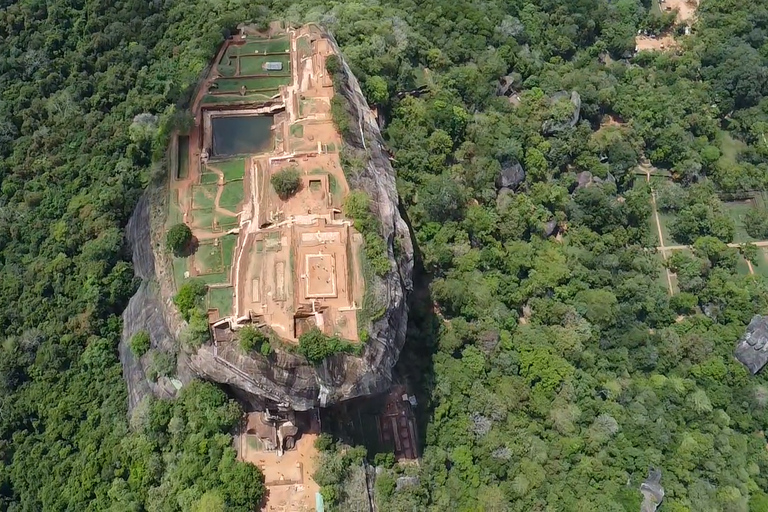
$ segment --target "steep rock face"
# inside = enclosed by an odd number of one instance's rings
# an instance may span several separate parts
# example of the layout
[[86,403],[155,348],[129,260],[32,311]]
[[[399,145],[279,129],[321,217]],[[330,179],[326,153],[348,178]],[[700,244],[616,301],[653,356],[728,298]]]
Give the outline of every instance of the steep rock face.
[[[391,383],[392,371],[404,343],[407,323],[407,296],[412,288],[413,250],[409,229],[399,212],[399,199],[395,184],[395,176],[375,117],[368,106],[358,82],[343,59],[334,38],[325,35],[340,58],[345,76],[339,92],[344,96],[354,126],[344,143],[352,150],[365,155],[363,167],[347,178],[352,189],[364,189],[369,196],[386,242],[391,270],[385,278],[375,278],[366,283],[374,292],[384,312],[372,325],[361,356],[342,354],[333,356],[314,366],[301,357],[281,352],[268,356],[246,356],[233,349],[221,354],[211,345],[204,346],[195,353],[185,353],[177,339],[185,326],[172,302],[170,262],[168,256],[152,252],[152,239],[160,236],[156,229],[150,234],[150,209],[145,198],[138,206],[128,230],[133,249],[137,276],[144,281],[124,314],[125,324],[120,350],[124,373],[129,389],[130,405],[134,406],[145,394],[152,392],[157,396],[169,396],[175,393],[175,387],[188,381],[193,375],[227,385],[234,394],[258,407],[266,401],[279,403],[296,410],[304,410],[386,390]],[[150,383],[145,376],[146,364],[136,360],[127,344],[133,334],[142,329],[149,330],[153,348],[175,347],[178,365],[176,382]],[[164,194],[152,194],[152,211],[163,211]]]
[[759,372],[768,362],[768,316],[755,315],[748,326],[745,333],[735,348],[735,357],[750,370],[753,375]]

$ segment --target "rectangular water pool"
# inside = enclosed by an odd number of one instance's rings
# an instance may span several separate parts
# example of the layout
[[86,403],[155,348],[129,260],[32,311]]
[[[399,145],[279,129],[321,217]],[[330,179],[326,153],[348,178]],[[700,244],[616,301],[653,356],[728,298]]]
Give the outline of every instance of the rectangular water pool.
[[273,123],[273,117],[268,115],[252,116],[213,117],[211,121],[212,125],[212,155],[217,157],[224,156],[261,153],[273,149],[271,127]]

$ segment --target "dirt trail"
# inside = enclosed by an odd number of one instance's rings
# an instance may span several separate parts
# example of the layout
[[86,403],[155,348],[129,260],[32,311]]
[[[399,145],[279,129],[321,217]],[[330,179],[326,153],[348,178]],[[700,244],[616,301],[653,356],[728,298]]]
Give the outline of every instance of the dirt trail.
[[218,175],[217,191],[216,195],[214,199],[214,210],[225,215],[237,217],[238,213],[233,212],[220,206],[220,199],[224,189],[224,184],[225,184],[223,172],[219,169],[208,164],[206,167],[211,170]]
[[[655,192],[651,186],[651,195],[652,205],[660,246],[656,248],[660,251],[665,262],[666,262],[667,258],[662,231],[659,218],[655,195]],[[665,270],[669,293],[670,295],[674,295],[674,290],[670,270],[665,265]],[[646,175],[646,182],[650,185],[651,170],[650,165],[644,163],[642,166]]]

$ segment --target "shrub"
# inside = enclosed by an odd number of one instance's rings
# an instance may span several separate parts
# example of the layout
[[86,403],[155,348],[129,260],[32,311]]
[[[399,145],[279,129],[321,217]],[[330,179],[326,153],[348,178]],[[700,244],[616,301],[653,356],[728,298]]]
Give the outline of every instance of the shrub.
[[340,72],[342,68],[340,59],[337,55],[333,54],[327,56],[325,62],[326,71],[334,76]]
[[251,326],[246,326],[239,331],[239,341],[241,350],[246,354],[255,351],[259,351],[262,355],[267,356],[272,352],[272,350],[269,338],[260,330]]
[[202,299],[205,295],[207,291],[207,285],[200,281],[192,280],[185,283],[181,286],[173,300],[175,305],[178,307],[183,317],[186,321],[190,321],[191,311],[202,304]]
[[146,373],[148,378],[153,381],[157,381],[159,377],[174,375],[176,368],[176,359],[175,355],[160,351],[152,351],[150,361]]
[[348,136],[350,134],[351,126],[349,115],[346,109],[346,101],[338,94],[331,99],[331,111],[332,119],[339,133],[344,137]]
[[141,330],[133,335],[130,341],[130,346],[131,350],[136,357],[141,357],[149,350],[150,346],[150,338],[148,332],[145,330]]
[[270,181],[275,190],[280,198],[284,200],[295,194],[299,189],[301,185],[301,176],[299,171],[296,167],[292,167],[273,174]]
[[167,233],[166,238],[166,244],[171,251],[176,255],[181,254],[188,246],[192,239],[192,231],[186,224],[180,223],[171,227]]
[[310,362],[317,363],[334,354],[342,352],[350,352],[354,351],[354,347],[349,343],[336,336],[329,336],[325,334],[317,328],[313,328],[299,337],[299,344],[298,353],[307,358]]
[[384,276],[391,269],[386,244],[379,232],[379,222],[370,209],[370,198],[365,192],[357,190],[350,193],[346,198],[343,207],[345,215],[353,219],[355,228],[363,235],[365,242],[364,248],[365,258],[372,272],[379,276]]

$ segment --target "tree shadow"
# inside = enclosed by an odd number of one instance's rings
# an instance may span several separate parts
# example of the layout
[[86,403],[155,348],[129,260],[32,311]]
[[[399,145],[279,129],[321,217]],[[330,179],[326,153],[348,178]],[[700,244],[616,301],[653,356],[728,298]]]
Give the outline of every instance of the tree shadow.
[[191,256],[196,253],[199,248],[200,243],[197,237],[193,235],[188,243],[182,248],[178,251],[174,253],[174,256],[179,257],[187,257]]
[[409,392],[415,396],[418,405],[413,409],[417,425],[417,436],[419,456],[421,456],[426,438],[426,429],[434,409],[432,398],[435,382],[433,359],[438,347],[438,338],[441,322],[436,314],[430,288],[432,277],[424,268],[423,260],[414,239],[414,257],[413,290],[408,300],[409,313],[406,340],[394,370],[394,380],[405,384]]

